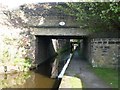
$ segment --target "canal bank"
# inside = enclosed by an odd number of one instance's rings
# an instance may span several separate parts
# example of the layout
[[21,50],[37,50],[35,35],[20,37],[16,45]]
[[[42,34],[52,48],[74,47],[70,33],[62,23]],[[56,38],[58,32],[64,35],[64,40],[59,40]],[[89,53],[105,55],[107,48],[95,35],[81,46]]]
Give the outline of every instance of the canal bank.
[[0,77],[0,90],[4,89],[3,90],[5,89],[3,88],[11,88],[15,89],[16,88],[20,88],[25,89],[25,90],[30,88],[39,89],[46,88],[50,90],[55,89],[57,89],[59,85],[60,81],[59,79],[54,79],[50,78],[48,70],[49,70],[48,67],[49,69],[49,64],[50,63],[47,62],[43,63],[37,67],[38,68],[32,71],[24,72],[9,73],[5,74],[1,74]]
[[[51,90],[55,89],[56,90],[58,89],[61,81],[61,79],[54,77],[56,78],[51,78],[51,75],[54,73],[58,76],[57,74],[58,74],[59,74],[61,70],[64,65],[65,61],[66,63],[67,58],[69,58],[69,55],[67,55],[67,52],[63,52],[65,53],[62,53],[54,57],[49,59],[42,63],[37,65],[38,66],[32,67],[31,66],[30,71],[26,72],[20,72],[8,73],[0,74],[0,89],[7,88],[20,88],[25,89],[23,88],[27,89],[32,88],[38,89],[36,88],[46,88]],[[57,64],[53,62],[57,61],[58,59],[60,63],[58,64]],[[53,69],[54,64],[55,64],[55,66]],[[58,72],[56,74],[56,72],[56,69],[57,71]],[[55,71],[55,72],[50,72],[52,71]],[[58,68],[59,66],[59,70]]]
[[67,69],[65,72],[65,73],[61,81],[61,85],[60,83],[59,90],[61,90],[63,88],[110,88],[108,85],[97,76],[89,69],[89,64],[84,60],[80,59],[80,57],[77,51],[75,51],[73,56]]
[[65,73],[61,79],[57,78],[53,79],[54,78],[50,78],[49,66],[50,64],[49,62],[45,62],[41,64],[33,71],[28,72],[24,72],[9,74],[0,75],[0,88],[47,88],[51,90],[60,90],[64,88],[96,88],[109,88],[109,86],[107,85],[91,71],[90,72],[89,66],[86,61],[80,59],[80,58],[77,51],[76,50],[71,58],[67,68],[66,67]]

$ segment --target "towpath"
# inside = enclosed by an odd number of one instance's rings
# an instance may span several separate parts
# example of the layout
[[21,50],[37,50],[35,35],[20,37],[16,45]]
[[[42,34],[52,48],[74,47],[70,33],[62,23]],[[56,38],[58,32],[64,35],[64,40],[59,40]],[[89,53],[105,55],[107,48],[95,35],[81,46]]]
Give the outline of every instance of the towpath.
[[80,78],[82,82],[83,88],[111,88],[103,81],[91,71],[90,66],[85,60],[80,59],[80,57],[77,51],[75,51],[72,59],[65,73],[65,75],[75,77],[76,76]]

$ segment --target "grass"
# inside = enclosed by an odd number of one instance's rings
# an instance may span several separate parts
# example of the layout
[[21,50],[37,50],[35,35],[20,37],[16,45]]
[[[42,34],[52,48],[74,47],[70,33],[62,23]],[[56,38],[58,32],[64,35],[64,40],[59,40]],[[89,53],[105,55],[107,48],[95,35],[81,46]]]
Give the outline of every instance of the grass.
[[92,71],[98,76],[102,79],[109,85],[113,88],[118,88],[118,71],[113,69],[107,68],[92,68]]

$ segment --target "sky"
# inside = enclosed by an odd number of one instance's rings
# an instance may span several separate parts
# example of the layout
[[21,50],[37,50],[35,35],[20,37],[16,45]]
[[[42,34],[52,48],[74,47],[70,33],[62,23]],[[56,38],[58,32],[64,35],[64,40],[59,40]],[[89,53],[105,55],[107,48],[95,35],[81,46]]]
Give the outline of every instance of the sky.
[[[9,9],[13,9],[19,7],[21,5],[31,3],[35,3],[48,2],[57,2],[55,1],[60,2],[78,2],[87,1],[88,2],[92,0],[0,0],[0,3],[2,3],[3,6],[4,5],[8,6]],[[109,1],[120,1],[118,0],[106,0]],[[107,1],[105,0],[94,0],[97,1]],[[0,5],[1,5],[1,4],[0,4]]]
[[72,1],[77,2],[79,0],[0,0],[0,3],[2,3],[2,5],[6,5],[7,6],[11,9],[17,8],[18,6],[28,3],[26,4],[31,3],[35,3],[48,2],[57,2],[55,1],[60,2],[74,2]]

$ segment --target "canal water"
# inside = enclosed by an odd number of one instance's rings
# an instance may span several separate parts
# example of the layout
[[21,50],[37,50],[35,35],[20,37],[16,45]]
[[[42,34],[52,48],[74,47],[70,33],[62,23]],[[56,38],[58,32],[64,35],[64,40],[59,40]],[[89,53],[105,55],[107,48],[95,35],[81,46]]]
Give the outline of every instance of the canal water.
[[66,61],[69,56],[69,54],[67,53],[63,53],[65,54],[58,55],[57,57],[53,58],[53,60],[52,59],[48,60],[45,62],[39,65],[38,66],[35,70],[30,71],[26,72],[17,72],[6,74],[0,74],[0,90],[3,88],[24,88],[26,90],[28,88],[49,88],[51,90],[55,88],[56,88],[56,90],[58,89],[59,85],[61,80],[59,79],[54,79],[50,78],[52,69],[51,66],[52,65],[51,62],[52,61],[55,61],[55,59],[59,59],[60,62],[59,63],[58,68],[59,66],[58,74],[59,74],[61,70],[64,65],[65,59]]
[[41,64],[36,70],[27,72],[12,73],[10,74],[1,74],[0,77],[0,90],[3,88],[49,88],[50,90],[54,88],[58,88],[59,86],[60,80],[50,78],[49,74],[49,70],[48,67],[49,69],[49,64],[45,63],[43,64]]

